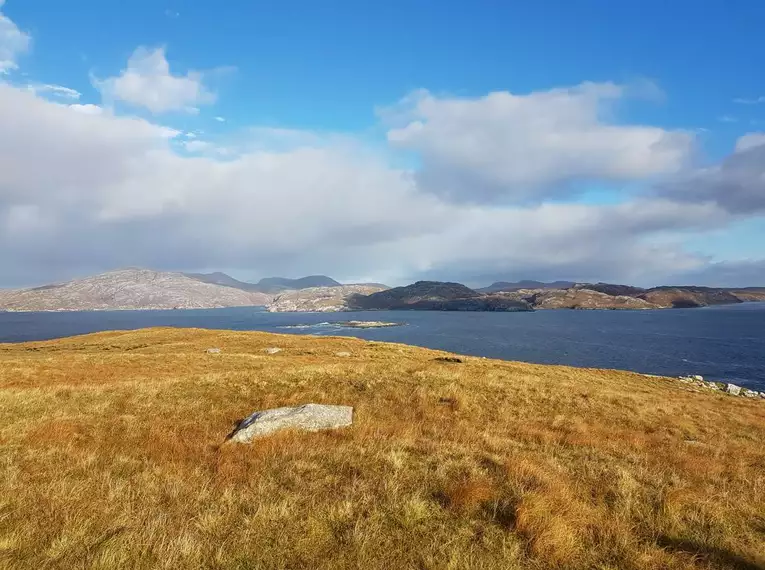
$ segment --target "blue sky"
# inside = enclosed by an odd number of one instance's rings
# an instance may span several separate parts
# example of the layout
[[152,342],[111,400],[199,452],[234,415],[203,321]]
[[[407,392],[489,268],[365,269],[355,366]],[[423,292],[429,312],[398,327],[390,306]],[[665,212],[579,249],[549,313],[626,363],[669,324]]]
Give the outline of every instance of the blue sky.
[[[227,269],[249,279],[271,273],[336,272],[339,277],[402,280],[423,275],[534,277],[625,279],[644,282],[674,278],[714,279],[714,263],[746,263],[746,276],[764,256],[763,186],[750,149],[731,176],[724,167],[742,136],[765,131],[765,44],[760,37],[765,5],[757,1],[667,1],[618,2],[602,0],[522,2],[391,1],[383,3],[340,1],[250,2],[231,0],[221,3],[145,0],[126,3],[80,0],[75,5],[49,0],[7,0],[0,11],[30,42],[13,53],[13,68],[0,78],[7,88],[20,90],[31,85],[58,85],[79,92],[75,105],[98,105],[104,130],[134,120],[177,131],[164,150],[210,168],[201,178],[234,162],[303,160],[308,149],[329,154],[323,164],[370,163],[366,171],[322,173],[329,186],[265,176],[262,169],[246,173],[256,184],[236,196],[240,203],[262,205],[279,193],[298,196],[293,184],[342,210],[308,232],[297,217],[278,206],[290,239],[250,235],[242,252],[228,255],[225,211],[206,221],[198,211],[181,211],[203,192],[216,193],[221,189],[175,188],[176,194],[140,213],[122,211],[111,189],[135,183],[117,179],[125,169],[120,165],[109,184],[100,179],[88,204],[98,202],[85,243],[99,238],[124,240],[126,250],[112,258],[102,251],[82,254],[87,261],[66,259],[54,268],[35,257],[11,284],[57,278],[131,262],[171,269]],[[475,228],[514,223],[529,208],[546,217],[553,207],[571,207],[572,217],[557,208],[553,215],[569,219],[586,213],[595,225],[613,217],[607,207],[623,207],[617,215],[658,211],[656,222],[641,219],[634,234],[622,237],[625,251],[602,251],[596,242],[556,263],[529,259],[517,252],[501,258],[465,255],[453,264],[426,239],[440,220],[402,220],[390,198],[372,192],[395,172],[404,197],[408,192],[430,212],[443,210],[442,226],[457,216],[466,223],[463,238],[478,244],[507,236],[482,234]],[[223,228],[205,239],[217,245],[198,257],[175,245],[160,255],[130,251],[127,225],[151,224],[178,232],[174,240],[187,239],[191,222]],[[150,89],[174,88],[172,82],[142,82],[139,67],[149,61],[169,66],[165,78],[191,78],[184,87],[201,89],[172,103],[173,92],[150,93]],[[491,92],[525,97],[583,85],[618,85],[618,94],[599,87],[551,104],[543,97],[529,97],[517,111],[511,98],[486,99]],[[354,243],[347,264],[337,263],[329,253],[338,247],[333,226],[344,222],[358,229],[364,252]],[[568,121],[567,136],[596,134],[587,148],[545,147]],[[44,218],[41,203],[19,198],[19,189],[0,206]],[[391,209],[390,217],[340,207],[355,195]],[[618,265],[621,257],[638,263],[667,254],[665,262],[643,274]],[[114,162],[155,164],[142,150],[136,157],[119,146]],[[560,176],[535,171],[516,175],[529,161],[538,161]],[[421,252],[395,268],[396,246]],[[732,178],[744,189],[734,205],[727,197]],[[60,105],[62,97],[37,90],[35,98]],[[332,192],[349,177],[366,187]],[[668,191],[703,177],[700,190]],[[536,137],[536,121],[546,121],[543,135],[526,144],[524,137]],[[305,249],[313,243],[328,252],[309,256]],[[552,229],[539,237],[539,243],[559,239]],[[452,113],[461,100],[477,103],[469,109]],[[405,128],[418,122],[427,124],[423,134]],[[400,103],[416,92],[419,103]],[[533,227],[556,226],[545,218]],[[529,147],[522,159],[508,158]],[[115,138],[100,129],[95,137]],[[442,137],[454,137],[447,149]],[[263,252],[254,243],[269,242]]]

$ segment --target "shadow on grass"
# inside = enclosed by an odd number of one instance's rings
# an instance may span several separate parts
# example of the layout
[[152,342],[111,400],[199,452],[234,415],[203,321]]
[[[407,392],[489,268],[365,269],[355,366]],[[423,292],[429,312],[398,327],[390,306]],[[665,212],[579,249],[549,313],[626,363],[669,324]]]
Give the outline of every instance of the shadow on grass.
[[690,540],[662,535],[657,538],[657,544],[670,551],[687,553],[695,556],[702,560],[738,570],[765,570],[765,564],[762,560],[758,561],[754,561],[723,549],[705,546]]

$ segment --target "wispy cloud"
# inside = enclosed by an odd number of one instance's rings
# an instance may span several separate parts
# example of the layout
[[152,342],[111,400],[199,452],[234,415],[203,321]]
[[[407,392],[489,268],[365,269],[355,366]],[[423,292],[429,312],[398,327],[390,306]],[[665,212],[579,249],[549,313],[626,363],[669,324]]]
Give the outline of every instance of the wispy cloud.
[[739,104],[753,105],[756,104],[765,104],[765,96],[760,96],[753,98],[737,98],[733,99],[733,102]]
[[734,123],[739,122],[737,118],[730,115],[722,115],[717,118],[718,122],[729,123]]
[[48,84],[32,84],[27,86],[27,89],[35,93],[44,95],[47,94],[56,97],[73,100],[79,100],[81,96],[81,93],[74,89],[58,85]]
[[6,0],[0,0],[0,75],[4,75],[18,68],[17,59],[18,55],[25,53],[29,50],[31,43],[31,36],[25,32],[19,29],[15,23],[3,14],[1,10]]

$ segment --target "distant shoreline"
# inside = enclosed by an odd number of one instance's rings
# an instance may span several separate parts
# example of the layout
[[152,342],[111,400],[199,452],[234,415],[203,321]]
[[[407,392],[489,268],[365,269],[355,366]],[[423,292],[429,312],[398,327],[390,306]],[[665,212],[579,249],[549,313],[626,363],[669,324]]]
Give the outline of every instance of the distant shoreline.
[[[629,308],[601,307],[537,307],[529,311],[458,310],[404,308],[388,309],[348,309],[328,311],[277,311],[276,314],[299,314],[303,315],[310,314],[374,313],[385,312],[418,312],[441,313],[518,313],[558,311],[609,312],[623,312],[628,313],[635,312],[695,310],[713,307],[729,307],[742,305],[765,304],[765,300],[754,300],[737,303],[722,303],[714,305],[708,305],[688,307],[651,307]],[[109,312],[190,311],[202,310],[206,311],[230,309],[265,309],[261,312],[268,312],[265,305],[244,305],[240,306],[192,307],[155,307],[123,308],[54,309],[19,310],[15,309],[0,309],[0,314],[51,313],[105,313]]]

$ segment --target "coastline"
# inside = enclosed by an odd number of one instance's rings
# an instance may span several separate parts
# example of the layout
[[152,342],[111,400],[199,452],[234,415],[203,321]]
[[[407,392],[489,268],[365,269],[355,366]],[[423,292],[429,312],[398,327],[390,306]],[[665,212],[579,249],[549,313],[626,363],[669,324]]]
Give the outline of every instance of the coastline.
[[[169,327],[146,327],[134,329],[119,329],[103,330],[41,340],[23,340],[15,342],[0,342],[0,348],[17,347],[27,344],[66,342],[91,336],[118,334],[147,334],[163,330],[184,331],[202,331],[224,335],[228,333],[263,335],[272,335],[276,337],[294,337],[310,339],[343,339],[381,345],[387,345],[410,348],[415,350],[436,351],[465,360],[475,360],[500,362],[538,366],[566,367],[587,372],[594,371],[633,374],[647,378],[658,379],[680,385],[693,391],[715,393],[765,401],[765,389],[753,389],[736,384],[733,380],[724,378],[710,379],[698,374],[698,370],[676,376],[648,373],[630,369],[533,362],[485,356],[467,353],[458,353],[406,342],[372,340],[340,334],[321,335],[299,332],[270,332],[257,330],[237,331],[229,329],[199,328]],[[282,327],[286,330],[304,331],[308,329],[327,325],[354,330],[373,330],[397,328],[408,326],[406,322],[360,321],[349,321],[324,322],[311,325],[286,325]]]
[[414,312],[457,313],[524,313],[542,311],[591,311],[626,312],[670,311],[704,309],[715,307],[728,307],[761,303],[765,303],[765,299],[746,301],[687,307],[535,307],[530,310],[512,310],[498,311],[494,310],[432,309],[406,308],[398,307],[394,309],[374,309],[348,308],[325,310],[295,310],[285,311],[277,310],[269,311],[267,305],[229,305],[194,307],[153,307],[149,306],[129,307],[86,308],[82,309],[75,308],[47,309],[14,309],[0,308],[0,314],[7,313],[90,313],[140,311],[184,311],[230,309],[262,309],[266,312],[285,314],[318,314],[369,313],[393,311]]

